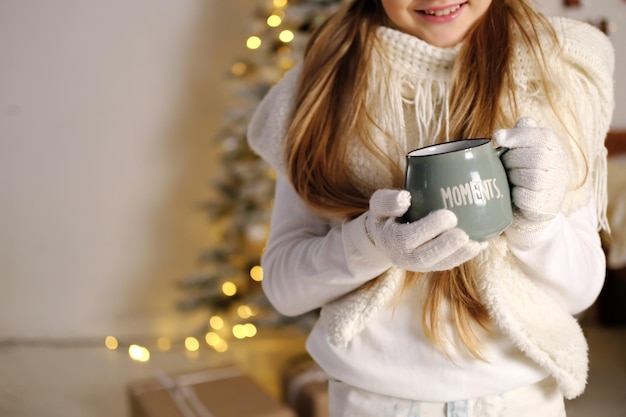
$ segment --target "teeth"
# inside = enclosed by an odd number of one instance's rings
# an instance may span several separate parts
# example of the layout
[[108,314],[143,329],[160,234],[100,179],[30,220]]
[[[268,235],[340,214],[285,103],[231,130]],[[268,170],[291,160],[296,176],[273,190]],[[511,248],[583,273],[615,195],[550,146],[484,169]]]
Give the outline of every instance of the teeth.
[[435,11],[431,11],[425,10],[424,13],[429,15],[438,16],[446,16],[458,10],[461,6],[462,5],[457,5],[452,7]]

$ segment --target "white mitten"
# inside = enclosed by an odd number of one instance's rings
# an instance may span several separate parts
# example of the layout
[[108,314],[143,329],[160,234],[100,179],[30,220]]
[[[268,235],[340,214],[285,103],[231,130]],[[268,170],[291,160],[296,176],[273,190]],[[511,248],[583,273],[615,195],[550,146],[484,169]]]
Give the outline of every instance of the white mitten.
[[377,248],[398,268],[418,272],[440,271],[451,269],[473,258],[481,251],[484,246],[478,242],[470,240],[467,234],[457,227],[457,216],[450,210],[438,210],[421,219],[411,223],[398,223],[397,218],[405,214],[410,205],[410,193],[405,190],[382,189],[375,192],[370,199],[370,205],[365,226],[368,235]]
[[498,130],[494,135],[496,144],[510,149],[501,157],[511,186],[512,201],[516,208],[515,219],[513,227],[519,230],[537,230],[559,213],[568,187],[568,172],[567,155],[559,139],[552,130],[545,128],[540,128],[535,120],[531,118],[522,118],[516,123],[514,128]]

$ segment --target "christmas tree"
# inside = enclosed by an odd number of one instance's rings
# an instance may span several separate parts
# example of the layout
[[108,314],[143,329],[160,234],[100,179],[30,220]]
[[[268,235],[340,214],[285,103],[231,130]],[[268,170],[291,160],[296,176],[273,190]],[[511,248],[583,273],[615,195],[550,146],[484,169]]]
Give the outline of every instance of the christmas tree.
[[296,323],[305,328],[310,327],[316,316],[315,312],[300,317],[290,318],[282,316],[273,309],[262,292],[261,283],[263,276],[260,259],[268,233],[274,187],[275,175],[270,167],[247,146],[246,129],[254,109],[269,90],[300,60],[310,33],[324,21],[340,4],[342,0],[262,0],[254,12],[247,42],[248,56],[233,62],[230,70],[229,79],[233,87],[233,106],[225,115],[221,131],[215,138],[216,148],[221,150],[221,165],[212,181],[214,196],[202,205],[219,240],[200,254],[201,267],[198,272],[181,283],[186,295],[179,303],[179,309],[186,310],[205,308],[209,317],[208,326],[227,334],[229,329],[238,338],[254,336],[257,326],[284,326]]

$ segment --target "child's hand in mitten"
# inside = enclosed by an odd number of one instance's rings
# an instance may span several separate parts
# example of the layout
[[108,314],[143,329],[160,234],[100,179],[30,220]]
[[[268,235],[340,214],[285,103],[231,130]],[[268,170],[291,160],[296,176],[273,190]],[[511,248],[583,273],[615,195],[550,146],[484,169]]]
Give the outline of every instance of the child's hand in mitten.
[[398,223],[397,218],[405,214],[410,205],[410,193],[405,190],[382,189],[377,191],[372,195],[365,225],[367,234],[378,249],[387,256],[396,267],[407,270],[418,272],[440,271],[451,269],[475,257],[482,250],[483,245],[470,239],[464,231],[456,227],[457,223],[457,216],[450,210],[438,210],[421,219],[411,223]]
[[514,128],[498,130],[494,135],[494,139],[497,145],[509,148],[501,157],[511,186],[512,201],[516,208],[516,218],[513,227],[519,230],[535,230],[542,227],[545,223],[553,218],[560,212],[563,200],[568,187],[569,177],[567,159],[567,155],[559,139],[554,132],[546,128],[540,128],[535,120],[531,118],[522,118],[516,123]]

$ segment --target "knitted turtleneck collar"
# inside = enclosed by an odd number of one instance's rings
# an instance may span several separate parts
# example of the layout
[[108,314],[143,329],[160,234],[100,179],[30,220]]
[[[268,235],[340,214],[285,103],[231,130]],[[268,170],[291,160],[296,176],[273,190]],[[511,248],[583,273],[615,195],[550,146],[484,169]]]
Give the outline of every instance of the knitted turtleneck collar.
[[[442,133],[447,134],[449,123],[449,98],[452,67],[460,49],[460,45],[452,48],[441,48],[433,46],[416,37],[388,27],[379,27],[376,32],[377,36],[370,63],[369,74],[368,105],[370,113],[386,136],[380,138],[379,146],[393,153],[387,142],[389,137],[394,138],[399,147],[398,163],[402,166],[405,153],[412,149],[433,144]],[[382,173],[374,173],[368,168],[359,173],[359,168],[355,166],[357,174],[361,174],[366,183],[373,183],[381,187],[390,185],[380,182]]]
[[454,61],[461,47],[461,44],[450,48],[442,48],[434,46],[412,35],[407,34],[398,30],[386,27],[381,27],[377,29],[377,34],[380,44],[389,63],[394,69],[403,73],[411,78],[417,77],[422,78],[431,76],[435,79],[444,80],[448,80],[451,72]]

